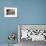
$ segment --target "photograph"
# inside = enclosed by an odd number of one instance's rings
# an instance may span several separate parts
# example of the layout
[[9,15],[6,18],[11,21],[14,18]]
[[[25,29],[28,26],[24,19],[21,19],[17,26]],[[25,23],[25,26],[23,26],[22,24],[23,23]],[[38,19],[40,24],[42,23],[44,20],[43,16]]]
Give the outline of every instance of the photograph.
[[17,17],[17,8],[11,7],[5,7],[4,10],[4,17]]
[[7,15],[15,15],[15,10],[13,9],[7,9],[6,12]]

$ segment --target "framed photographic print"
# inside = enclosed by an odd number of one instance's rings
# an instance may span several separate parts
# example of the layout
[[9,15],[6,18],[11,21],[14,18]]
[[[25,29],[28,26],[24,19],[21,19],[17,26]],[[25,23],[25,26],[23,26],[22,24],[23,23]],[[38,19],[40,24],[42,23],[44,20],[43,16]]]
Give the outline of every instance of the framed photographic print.
[[17,8],[13,7],[5,7],[4,10],[4,17],[17,17]]

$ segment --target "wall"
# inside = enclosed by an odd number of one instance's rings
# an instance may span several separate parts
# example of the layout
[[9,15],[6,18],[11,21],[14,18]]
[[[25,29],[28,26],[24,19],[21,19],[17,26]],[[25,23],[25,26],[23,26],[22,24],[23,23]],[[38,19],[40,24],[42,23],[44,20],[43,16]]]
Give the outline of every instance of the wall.
[[[17,25],[20,24],[46,24],[46,0],[0,0],[0,44],[7,44],[8,42],[8,41],[7,37],[10,32],[16,32],[17,35],[18,30],[17,29]],[[6,7],[10,7],[8,6],[12,7],[16,7],[18,11],[18,17],[16,18],[5,18],[4,15],[4,10],[3,12],[5,6]],[[17,44],[17,39],[16,42]]]

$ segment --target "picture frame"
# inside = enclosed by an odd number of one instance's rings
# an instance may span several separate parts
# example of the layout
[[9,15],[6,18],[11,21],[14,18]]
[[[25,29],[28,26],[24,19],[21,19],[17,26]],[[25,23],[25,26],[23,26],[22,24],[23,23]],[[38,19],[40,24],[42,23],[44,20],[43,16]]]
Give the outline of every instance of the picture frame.
[[5,7],[4,10],[4,17],[17,17],[17,8],[13,7]]

